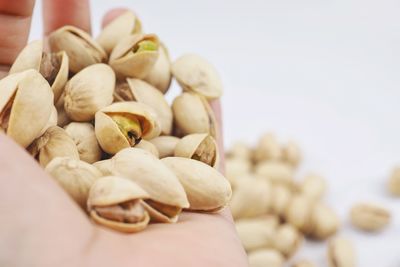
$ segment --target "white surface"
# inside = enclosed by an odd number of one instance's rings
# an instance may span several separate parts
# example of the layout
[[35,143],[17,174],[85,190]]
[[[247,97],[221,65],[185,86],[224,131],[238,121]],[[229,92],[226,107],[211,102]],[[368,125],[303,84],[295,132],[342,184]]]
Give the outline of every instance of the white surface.
[[[400,200],[388,197],[384,187],[391,168],[400,162],[400,7],[399,1],[346,0],[334,1],[301,0],[271,1],[217,1],[213,0],[193,1],[117,1],[92,1],[92,20],[96,23],[94,32],[98,33],[100,18],[108,8],[117,6],[130,6],[140,15],[146,31],[155,31],[168,46],[173,59],[185,52],[196,52],[209,59],[220,71],[226,88],[223,100],[226,145],[237,139],[245,139],[253,144],[261,133],[272,130],[284,139],[293,137],[300,143],[305,153],[305,163],[301,171],[317,171],[329,178],[330,188],[328,201],[346,218],[349,207],[357,200],[370,200],[382,203],[390,208],[394,216],[391,226],[381,234],[371,235],[363,234],[351,228],[345,219],[341,234],[348,236],[355,241],[358,255],[358,267],[400,267]],[[315,260],[319,266],[326,266],[324,246],[309,243],[302,249],[301,254]],[[41,38],[40,2],[33,22],[32,38]]]

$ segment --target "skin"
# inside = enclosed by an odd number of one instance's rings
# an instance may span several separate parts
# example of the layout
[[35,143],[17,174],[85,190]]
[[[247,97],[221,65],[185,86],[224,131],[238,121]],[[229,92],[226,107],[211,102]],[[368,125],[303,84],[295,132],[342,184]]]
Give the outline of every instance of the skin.
[[[200,266],[238,267],[247,266],[246,256],[235,231],[230,213],[227,209],[217,214],[182,213],[178,224],[152,224],[144,231],[133,235],[121,234],[93,224],[86,215],[57,184],[53,181],[25,151],[0,132],[0,266],[145,266]],[[28,36],[34,0],[11,1],[7,0],[0,0],[0,69],[2,75],[6,75],[7,71],[20,50],[25,46]],[[90,32],[89,5],[87,1],[79,0],[44,0],[44,30],[46,34],[63,25],[71,24]],[[103,21],[104,26],[124,10],[118,9],[108,12]],[[213,102],[212,105],[219,119],[221,114],[219,102]],[[219,146],[223,140],[219,138]]]

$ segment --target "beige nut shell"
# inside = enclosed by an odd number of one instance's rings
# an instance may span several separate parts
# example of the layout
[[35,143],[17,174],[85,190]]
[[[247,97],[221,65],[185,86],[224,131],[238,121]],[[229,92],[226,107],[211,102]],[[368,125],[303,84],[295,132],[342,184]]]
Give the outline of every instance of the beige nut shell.
[[174,151],[176,146],[180,139],[178,137],[172,136],[159,136],[149,140],[152,144],[154,144],[157,149],[159,153],[159,158],[174,156]]

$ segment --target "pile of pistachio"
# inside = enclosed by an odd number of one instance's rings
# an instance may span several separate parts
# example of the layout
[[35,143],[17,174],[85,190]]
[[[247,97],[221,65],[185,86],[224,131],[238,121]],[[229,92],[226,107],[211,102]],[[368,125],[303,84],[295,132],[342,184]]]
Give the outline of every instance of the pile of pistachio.
[[[233,193],[230,206],[239,236],[248,255],[250,267],[279,267],[287,263],[294,267],[310,267],[317,266],[313,261],[299,257],[293,257],[304,242],[306,237],[315,241],[321,241],[328,240],[326,259],[330,267],[356,267],[356,255],[354,245],[349,239],[341,236],[335,236],[341,226],[341,220],[332,208],[324,202],[323,198],[327,191],[327,181],[321,176],[312,172],[299,180],[295,179],[296,173],[302,157],[299,146],[291,140],[285,144],[280,144],[273,133],[265,133],[259,140],[254,148],[241,141],[234,143],[226,153],[226,175],[232,186]],[[391,217],[389,211],[379,205],[368,203],[356,203],[349,212],[349,220],[355,228],[368,232],[376,232],[385,228],[389,223]],[[389,189],[392,193],[400,195],[400,168],[394,171],[389,183]]]
[[[143,33],[141,23],[135,14],[127,12],[111,22],[95,40],[88,33],[71,26],[62,27],[49,35],[48,40],[49,51],[44,51],[44,41],[33,41],[22,50],[11,68],[9,75],[0,81],[0,130],[28,151],[38,162],[88,214],[95,223],[123,232],[136,232],[144,229],[151,222],[176,223],[182,210],[205,212],[215,212],[227,205],[231,195],[231,188],[227,179],[217,170],[219,152],[215,139],[218,132],[218,126],[208,100],[220,98],[222,91],[221,81],[214,67],[203,58],[193,54],[184,55],[171,63],[166,46],[158,39],[157,35]],[[171,107],[163,96],[169,89],[173,77],[177,80],[183,92],[175,98]]]

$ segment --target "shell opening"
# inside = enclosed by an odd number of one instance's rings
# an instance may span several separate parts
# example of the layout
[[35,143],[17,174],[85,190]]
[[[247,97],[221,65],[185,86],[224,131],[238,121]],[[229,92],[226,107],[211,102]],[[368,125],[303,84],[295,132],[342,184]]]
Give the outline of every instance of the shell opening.
[[134,116],[128,116],[120,114],[108,114],[111,118],[118,126],[118,127],[121,132],[127,139],[130,145],[133,146],[137,144],[141,141],[142,137],[142,127],[140,122],[139,119]]
[[156,51],[158,50],[158,46],[157,43],[151,40],[142,40],[133,46],[132,51],[134,53],[138,53],[146,51]]
[[58,74],[61,67],[62,58],[62,54],[61,52],[55,53],[44,53],[46,52],[42,53],[42,58],[40,68],[40,72],[45,79],[47,80],[51,87],[54,82]]
[[78,39],[78,40],[84,47],[86,49],[91,52],[90,53],[90,54],[96,62],[104,62],[105,60],[105,59],[102,54],[101,51],[97,50],[99,49],[93,45],[87,40],[75,32],[71,31],[69,33],[74,37]]
[[211,166],[215,166],[217,152],[214,140],[211,136],[207,136],[199,145],[194,153],[191,158],[205,163]]
[[138,223],[144,221],[146,217],[146,213],[144,208],[140,200],[136,199],[137,200],[129,201],[125,202],[114,205],[106,206],[101,206],[94,207],[95,212],[101,217],[105,219],[117,222],[126,223],[132,223],[130,224]]
[[28,153],[31,153],[29,154],[38,161],[39,161],[40,153],[42,149],[46,146],[49,141],[51,137],[49,132],[47,130],[43,135],[32,142],[27,149]]
[[9,121],[13,104],[16,94],[16,92],[15,92],[6,104],[3,109],[0,113],[0,129],[2,129],[6,134],[8,129]]
[[181,209],[180,207],[165,204],[152,200],[148,199],[144,201],[146,203],[153,208],[164,215],[170,218],[174,217],[180,213]]
[[132,93],[128,84],[129,83],[124,82],[117,85],[114,92],[114,99],[117,101],[132,101],[135,99]]

